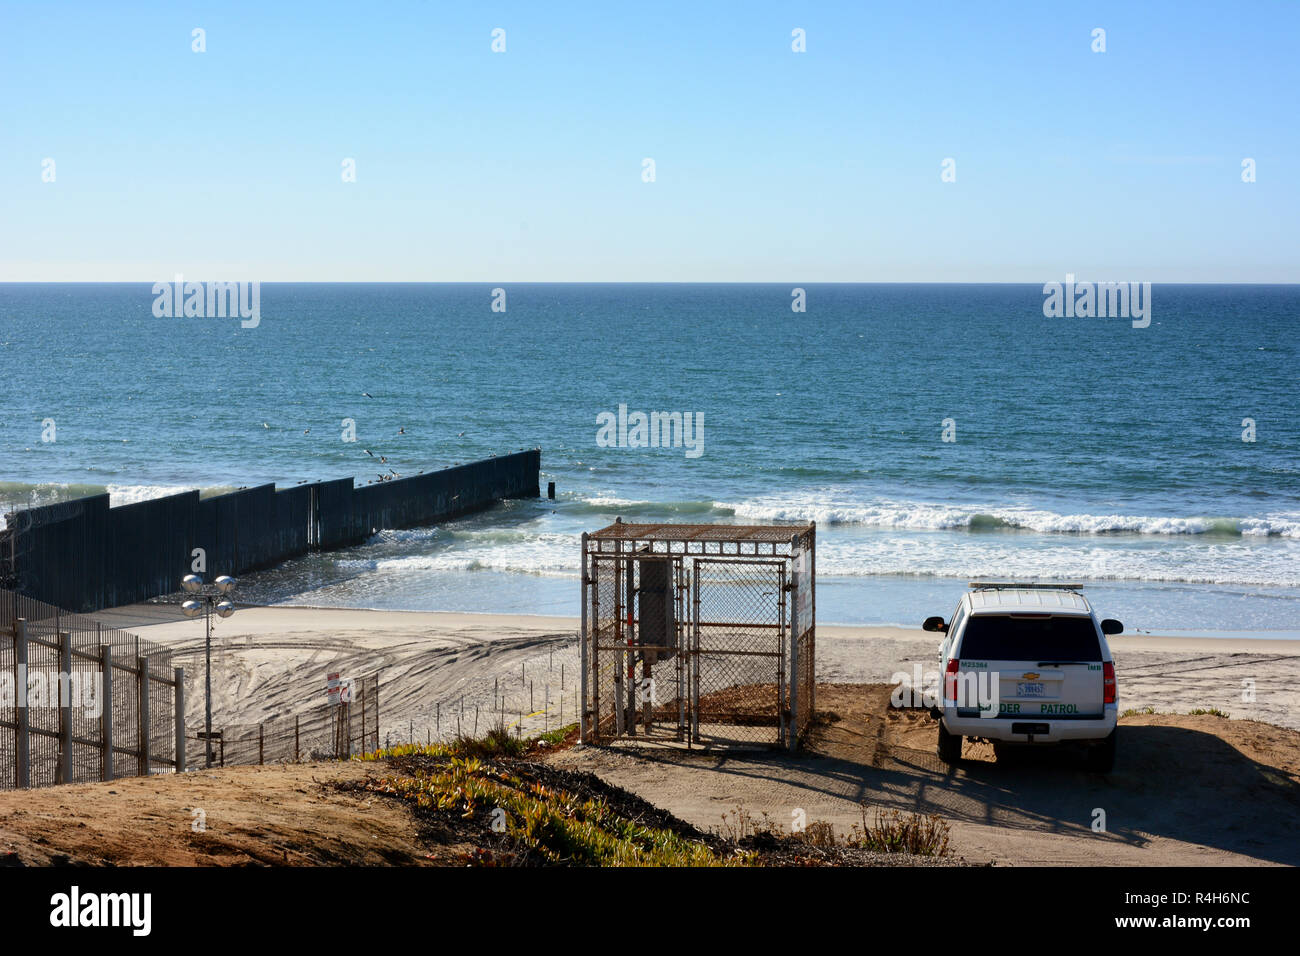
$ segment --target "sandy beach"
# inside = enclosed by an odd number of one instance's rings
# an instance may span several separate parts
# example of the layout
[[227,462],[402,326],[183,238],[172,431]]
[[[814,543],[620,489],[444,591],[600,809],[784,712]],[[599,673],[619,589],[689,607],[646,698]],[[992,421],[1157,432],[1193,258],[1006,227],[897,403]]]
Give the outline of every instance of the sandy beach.
[[[463,699],[467,715],[478,705],[480,728],[486,727],[493,699],[508,698],[511,722],[522,712],[526,731],[573,721],[579,665],[576,618],[432,612],[408,612],[275,606],[242,608],[228,620],[214,620],[213,694],[215,722],[248,723],[324,703],[326,674],[336,672],[354,676],[381,671],[381,735],[401,739],[453,732]],[[1300,730],[1300,640],[1119,636],[1111,639],[1119,680],[1121,709],[1184,713],[1214,707],[1232,716]],[[826,683],[889,683],[895,674],[932,666],[937,650],[936,636],[917,629],[821,625],[818,629],[817,680]],[[182,618],[176,605],[146,603],[100,612],[98,619],[172,648],[187,674],[191,720],[201,715],[203,623]]]

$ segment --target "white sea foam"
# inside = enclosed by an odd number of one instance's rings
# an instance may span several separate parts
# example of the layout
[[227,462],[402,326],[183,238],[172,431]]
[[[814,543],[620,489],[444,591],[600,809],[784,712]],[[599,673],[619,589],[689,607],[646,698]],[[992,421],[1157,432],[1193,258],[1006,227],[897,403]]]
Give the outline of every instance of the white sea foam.
[[110,506],[116,507],[169,496],[195,490],[195,485],[126,485],[110,484],[105,487],[110,497]]
[[[1272,587],[1300,587],[1300,542],[1290,538],[1268,540],[1240,535],[1184,535],[1177,545],[1131,535],[975,534],[937,531],[927,522],[914,527],[834,527],[818,536],[818,572],[820,576],[847,578],[906,576],[922,578],[964,578],[989,577],[1212,584]],[[383,534],[372,540],[373,549],[339,555],[339,566],[350,571],[399,575],[491,571],[576,579],[580,560],[576,525],[572,534],[524,528],[458,529],[439,538],[402,542]]]
[[1081,534],[1130,533],[1148,535],[1209,534],[1300,537],[1300,512],[1283,512],[1247,517],[1202,515],[1186,516],[1161,516],[1114,513],[1063,513],[1029,507],[958,505],[934,502],[893,500],[859,501],[832,489],[823,495],[777,496],[756,497],[735,502],[660,502],[604,496],[588,498],[582,503],[593,510],[612,511],[625,510],[631,514],[652,513],[711,512],[712,520],[735,518],[754,521],[791,522],[815,521],[821,525],[848,525],[892,529],[925,530],[1023,530],[1044,533]]
[[921,502],[883,501],[872,503],[838,503],[828,500],[781,501],[767,497],[735,503],[718,503],[717,508],[747,519],[767,521],[816,521],[820,524],[919,530],[973,530],[1005,528],[1050,533],[1102,534],[1129,533],[1152,535],[1207,534],[1274,535],[1300,539],[1300,513],[1277,513],[1257,517],[1157,516],[1115,514],[1060,513],[1032,508],[960,506]]

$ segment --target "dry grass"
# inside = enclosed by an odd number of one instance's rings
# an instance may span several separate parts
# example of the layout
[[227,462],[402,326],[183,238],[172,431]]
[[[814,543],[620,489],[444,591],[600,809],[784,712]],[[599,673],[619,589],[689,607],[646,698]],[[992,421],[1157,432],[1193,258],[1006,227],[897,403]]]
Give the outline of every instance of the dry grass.
[[756,816],[740,806],[722,815],[722,825],[716,832],[725,839],[735,843],[754,838],[792,839],[822,849],[833,849],[840,846],[879,852],[941,857],[949,856],[950,826],[939,816],[878,809],[872,814],[867,804],[861,804],[862,825],[854,825],[849,836],[841,842],[836,836],[831,822],[817,820],[811,821],[801,830],[791,835],[783,831],[766,812]]
[[876,810],[872,819],[868,820],[868,807],[865,803],[861,806],[862,826],[855,825],[847,842],[850,846],[883,852],[942,857],[949,854],[950,826],[938,815],[904,814],[897,810]]

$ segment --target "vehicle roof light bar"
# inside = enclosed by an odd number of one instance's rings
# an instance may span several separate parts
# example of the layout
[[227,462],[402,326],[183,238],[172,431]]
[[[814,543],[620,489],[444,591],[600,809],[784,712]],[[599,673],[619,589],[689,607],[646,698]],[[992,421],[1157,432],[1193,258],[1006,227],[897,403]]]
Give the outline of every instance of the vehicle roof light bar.
[[991,582],[971,581],[968,586],[972,589],[987,590],[1010,589],[1038,589],[1061,590],[1082,590],[1084,585],[1076,583],[1022,582]]

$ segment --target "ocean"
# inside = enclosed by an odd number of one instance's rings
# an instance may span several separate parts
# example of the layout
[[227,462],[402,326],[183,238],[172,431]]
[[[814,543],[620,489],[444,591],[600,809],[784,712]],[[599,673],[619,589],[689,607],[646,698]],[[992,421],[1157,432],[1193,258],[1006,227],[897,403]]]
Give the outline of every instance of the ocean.
[[[426,470],[528,447],[541,447],[545,481],[556,481],[557,500],[517,501],[434,529],[390,530],[351,550],[307,557],[241,581],[242,600],[342,606],[577,615],[579,535],[613,521],[818,521],[818,618],[824,623],[916,625],[929,614],[949,615],[968,579],[1067,579],[1083,584],[1101,614],[1122,619],[1128,632],[1300,637],[1300,286],[1154,285],[1147,328],[1123,318],[1045,317],[1042,285],[879,284],[803,285],[806,312],[793,312],[790,284],[277,284],[260,287],[260,323],[247,329],[238,318],[157,318],[150,284],[0,284],[0,510],[108,490],[115,505],[197,486],[213,492],[246,485]],[[691,428],[689,444],[635,448],[637,413],[676,412]]]

